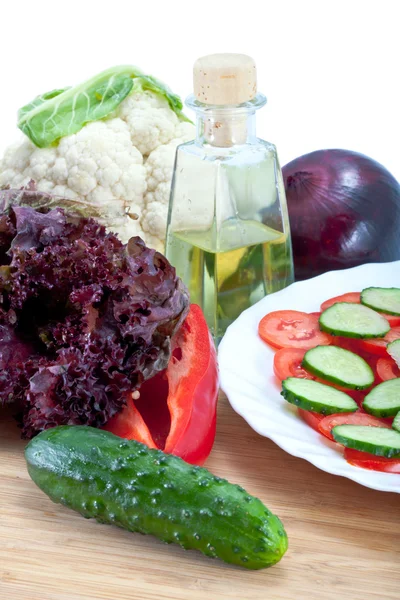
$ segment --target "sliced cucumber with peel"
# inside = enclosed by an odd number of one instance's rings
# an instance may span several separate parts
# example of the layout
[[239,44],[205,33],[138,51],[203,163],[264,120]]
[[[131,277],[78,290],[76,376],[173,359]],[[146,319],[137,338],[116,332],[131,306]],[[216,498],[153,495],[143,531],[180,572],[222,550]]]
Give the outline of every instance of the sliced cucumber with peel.
[[400,432],[400,412],[399,412],[394,419],[392,425],[393,429],[394,429]]
[[394,430],[381,427],[357,425],[338,425],[331,430],[332,435],[337,442],[349,448],[373,454],[377,456],[382,456],[387,458],[391,458],[400,456],[400,433]]
[[337,384],[350,389],[365,389],[372,385],[374,381],[374,373],[366,361],[354,353],[335,346],[318,346],[307,351],[302,362],[302,366],[309,372],[323,379]]
[[384,317],[370,308],[359,304],[342,302],[335,304],[323,312],[319,320],[320,329],[331,334],[345,337],[356,338],[372,338],[383,337],[390,331],[390,325]]
[[396,378],[384,382],[376,386],[365,398],[363,402],[363,409],[370,414],[379,417],[394,417],[400,410],[400,378]]
[[312,380],[290,377],[282,382],[282,390],[281,395],[289,402],[305,410],[311,411],[325,415],[340,413],[348,413],[355,412],[358,408],[357,403],[347,394],[327,385]]
[[386,349],[388,353],[391,357],[396,363],[399,368],[400,368],[400,339],[397,339],[387,345]]
[[378,311],[393,315],[400,315],[400,288],[388,288],[370,287],[365,289],[361,293],[361,303],[366,306]]

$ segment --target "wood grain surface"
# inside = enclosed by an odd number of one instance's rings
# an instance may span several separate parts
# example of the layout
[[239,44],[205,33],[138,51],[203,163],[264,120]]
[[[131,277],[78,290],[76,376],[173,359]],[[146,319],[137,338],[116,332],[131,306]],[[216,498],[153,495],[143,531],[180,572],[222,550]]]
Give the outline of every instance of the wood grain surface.
[[23,456],[24,443],[19,438],[19,433],[9,414],[2,414],[0,424],[0,600],[204,600],[227,599],[256,600],[373,600],[400,599],[400,496],[366,489],[351,481],[322,472],[306,462],[286,454],[270,441],[257,435],[230,407],[223,397],[220,402],[217,441],[206,466],[216,474],[246,487],[250,493],[257,495],[283,520],[289,537],[289,551],[279,564],[269,569],[252,572],[208,559],[195,552],[165,545],[151,537],[135,534],[87,520],[63,507],[54,504],[29,480]]

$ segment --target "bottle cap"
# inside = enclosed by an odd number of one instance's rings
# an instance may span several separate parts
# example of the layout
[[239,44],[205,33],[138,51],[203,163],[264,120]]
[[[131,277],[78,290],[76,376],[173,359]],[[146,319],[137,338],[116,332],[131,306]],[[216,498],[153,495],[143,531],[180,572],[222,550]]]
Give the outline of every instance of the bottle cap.
[[245,54],[222,53],[201,57],[195,62],[193,71],[194,89],[194,95],[199,102],[212,105],[235,105],[250,101],[255,97],[257,92],[256,67],[254,60]]

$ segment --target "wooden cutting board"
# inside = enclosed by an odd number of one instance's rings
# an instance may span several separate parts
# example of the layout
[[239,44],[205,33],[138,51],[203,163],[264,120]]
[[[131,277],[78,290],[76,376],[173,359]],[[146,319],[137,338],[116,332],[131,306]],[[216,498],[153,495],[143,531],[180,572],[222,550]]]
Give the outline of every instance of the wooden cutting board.
[[238,599],[243,600],[383,600],[400,598],[400,496],[367,489],[351,481],[324,473],[306,462],[288,455],[270,441],[257,435],[230,407],[226,399],[221,398],[216,444],[207,465],[214,473],[240,484],[259,497],[283,520],[289,536],[289,551],[279,564],[269,569],[255,572],[228,566],[195,553],[162,544],[152,537],[135,534],[87,520],[63,507],[53,504],[29,479],[23,457],[24,445],[10,416],[2,414],[0,425],[0,600],[192,600]]

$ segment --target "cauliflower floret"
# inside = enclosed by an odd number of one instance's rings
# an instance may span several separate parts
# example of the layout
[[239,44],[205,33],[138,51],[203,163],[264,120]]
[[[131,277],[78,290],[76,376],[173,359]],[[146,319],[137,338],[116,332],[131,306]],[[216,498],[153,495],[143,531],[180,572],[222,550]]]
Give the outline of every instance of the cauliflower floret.
[[18,188],[27,184],[31,178],[29,175],[24,173],[30,169],[30,160],[34,152],[37,148],[28,138],[24,136],[7,148],[3,157],[0,163],[0,187],[7,185]]
[[62,138],[57,146],[46,148],[38,148],[25,136],[18,142],[9,147],[0,161],[0,186],[23,187],[33,178],[39,190],[70,198],[78,198],[87,202],[104,215],[102,219],[110,230],[118,232],[123,241],[134,235],[140,235],[148,244],[163,250],[165,234],[170,186],[176,146],[195,137],[193,124],[181,122],[164,98],[150,91],[136,91],[129,95],[109,118],[87,124],[78,133]]
[[133,93],[124,100],[121,104],[118,111],[118,116],[127,123],[131,136],[132,143],[139,149],[143,156],[147,156],[154,150],[161,145],[170,142],[173,138],[177,137],[176,129],[179,128],[180,122],[176,114],[171,110],[166,99],[160,96],[157,96],[148,91],[142,91]]
[[172,176],[173,166],[175,157],[176,147],[180,144],[193,139],[193,126],[189,123],[180,123],[176,131],[179,136],[166,145],[160,146],[151,153],[145,164],[147,176],[147,191],[144,198],[144,206],[141,224],[147,240],[151,239],[153,246],[158,250],[164,252],[164,243]]

